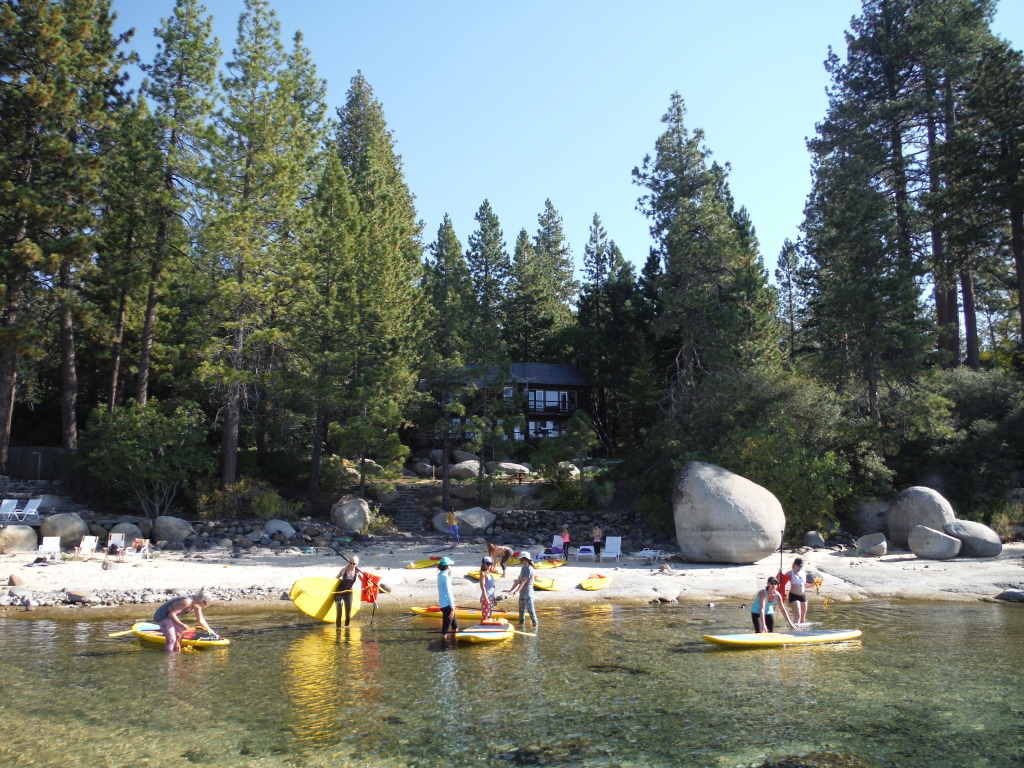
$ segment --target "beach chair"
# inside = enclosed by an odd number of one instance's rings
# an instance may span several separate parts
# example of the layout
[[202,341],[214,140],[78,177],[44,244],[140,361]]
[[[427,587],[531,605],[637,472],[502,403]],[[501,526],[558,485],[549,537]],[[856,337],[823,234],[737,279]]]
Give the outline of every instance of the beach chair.
[[54,537],[44,537],[42,542],[38,548],[38,556],[48,560],[59,561],[62,559],[61,548],[61,538],[58,536]]
[[30,499],[26,504],[19,512],[20,520],[24,522],[40,522],[40,517],[38,511],[42,498],[36,498],[34,499]]
[[600,554],[599,561],[608,558],[619,561],[621,557],[622,538],[617,536],[610,536],[605,538],[605,545]]
[[0,501],[0,522],[15,522],[18,520],[16,510],[17,504],[17,500],[11,499]]
[[664,554],[662,550],[651,549],[646,547],[635,555],[640,559],[648,559],[652,565],[658,562],[658,561]]
[[593,545],[580,545],[574,554],[577,562],[583,557],[588,557],[592,560],[596,561],[596,555]]
[[151,559],[150,550],[150,539],[134,538],[131,546],[129,549],[129,553],[138,559]]
[[113,555],[117,561],[123,561],[125,550],[125,534],[123,533],[109,533],[104,552],[104,560]]
[[546,553],[542,551],[537,555],[537,560],[546,560],[550,559],[555,560],[566,559],[566,555],[561,550],[563,544],[561,534],[554,534],[550,547],[551,553]]
[[80,544],[74,548],[73,552],[76,559],[82,559],[83,555],[88,554],[90,561],[95,553],[98,541],[98,536],[87,535],[82,537]]

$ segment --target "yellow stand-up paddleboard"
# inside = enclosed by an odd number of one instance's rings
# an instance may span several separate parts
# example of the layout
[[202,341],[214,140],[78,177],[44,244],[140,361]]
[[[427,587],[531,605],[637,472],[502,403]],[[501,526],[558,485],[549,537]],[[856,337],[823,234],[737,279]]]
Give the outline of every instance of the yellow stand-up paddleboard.
[[[180,642],[182,647],[207,648],[228,646],[231,642],[225,638],[206,635],[205,629],[201,627],[194,627],[180,633]],[[157,624],[149,623],[135,623],[130,632],[144,642],[162,646],[166,646],[166,638]]]
[[759,647],[777,647],[781,646],[840,642],[855,639],[861,637],[862,633],[859,629],[845,629],[841,630],[810,630],[787,633],[746,633],[722,635],[703,635],[703,641],[719,645],[750,648]]
[[584,590],[593,591],[602,589],[612,583],[612,578],[603,574],[592,574],[581,582],[580,587]]
[[557,568],[566,565],[567,561],[562,559],[545,559],[534,564],[534,567],[539,570]]
[[487,621],[455,632],[456,639],[475,643],[502,640],[511,638],[514,633],[513,627],[504,619],[491,619]]
[[[295,606],[306,615],[326,623],[335,623],[337,616],[335,595],[340,585],[340,579],[325,577],[305,577],[299,579],[292,585],[289,596]],[[361,604],[361,593],[358,581],[353,586],[352,617],[358,612]]]
[[440,556],[419,560],[408,563],[405,567],[408,569],[419,569],[431,567],[436,567],[441,558]]
[[534,589],[544,591],[556,591],[560,589],[559,585],[552,579],[545,577],[535,576],[534,581]]
[[[482,614],[481,609],[463,608],[457,607],[455,613],[456,617],[460,619],[474,619],[480,621]],[[409,610],[418,615],[439,618],[442,616],[441,609],[435,605],[426,608],[422,607],[413,607]],[[512,621],[518,621],[518,613],[510,611],[496,610],[492,610],[491,617],[496,619],[500,618]]]

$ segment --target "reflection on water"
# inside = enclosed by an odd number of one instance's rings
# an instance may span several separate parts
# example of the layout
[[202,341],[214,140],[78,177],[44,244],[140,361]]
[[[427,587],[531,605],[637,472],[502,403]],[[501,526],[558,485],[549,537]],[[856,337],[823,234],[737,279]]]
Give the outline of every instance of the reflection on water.
[[297,614],[220,615],[217,621],[234,643],[227,649],[176,654],[105,636],[124,627],[109,622],[0,620],[0,765],[19,768],[73,764],[77,768],[216,763],[221,766],[436,766],[439,758],[454,766],[491,762],[512,766],[755,766],[775,757],[816,753],[850,753],[879,766],[1012,766],[1024,761],[1020,724],[1024,719],[1024,610],[1014,605],[879,603],[814,608],[811,619],[829,628],[860,627],[863,640],[831,645],[759,650],[724,649],[701,642],[703,633],[748,631],[747,608],[733,606],[617,606],[603,603],[540,613],[540,637],[454,647],[439,639],[439,621],[379,610],[372,625],[363,615],[348,629],[315,623]]

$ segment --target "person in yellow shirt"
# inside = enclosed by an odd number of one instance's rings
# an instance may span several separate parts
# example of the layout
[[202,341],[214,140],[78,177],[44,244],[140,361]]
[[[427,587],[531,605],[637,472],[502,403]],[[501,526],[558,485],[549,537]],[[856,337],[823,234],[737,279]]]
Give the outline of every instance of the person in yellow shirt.
[[448,527],[448,533],[445,540],[447,540],[454,537],[456,544],[460,543],[458,519],[456,515],[453,507],[449,507],[446,518],[446,524]]

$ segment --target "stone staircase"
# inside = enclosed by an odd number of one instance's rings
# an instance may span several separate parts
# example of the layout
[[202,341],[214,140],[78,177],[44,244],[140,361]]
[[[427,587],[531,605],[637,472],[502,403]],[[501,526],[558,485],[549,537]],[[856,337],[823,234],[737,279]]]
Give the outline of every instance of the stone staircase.
[[387,505],[385,512],[392,520],[400,531],[413,532],[419,533],[426,530],[426,522],[424,516],[424,497],[437,492],[429,486],[400,483],[395,487],[399,498]]

